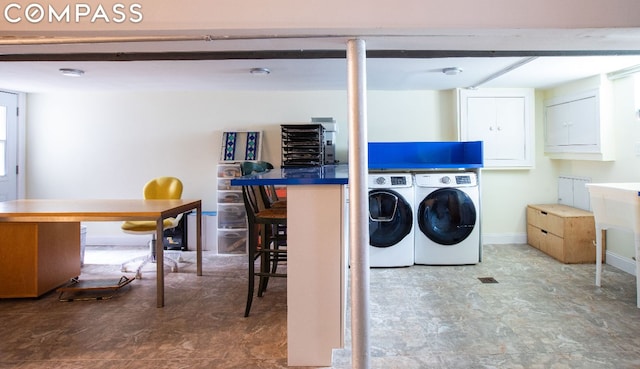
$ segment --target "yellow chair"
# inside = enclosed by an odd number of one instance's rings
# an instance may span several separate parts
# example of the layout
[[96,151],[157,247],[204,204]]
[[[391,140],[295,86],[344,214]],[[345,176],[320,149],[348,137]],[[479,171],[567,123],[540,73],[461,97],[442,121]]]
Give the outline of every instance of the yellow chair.
[[[121,228],[125,233],[134,234],[151,234],[153,239],[149,242],[150,254],[130,260],[121,265],[122,271],[126,273],[126,265],[138,261],[142,261],[136,271],[136,278],[141,278],[141,270],[147,263],[156,261],[156,251],[155,247],[156,239],[156,221],[127,221],[122,224]],[[183,184],[178,178],[172,177],[158,177],[148,182],[143,189],[143,195],[145,199],[180,199],[183,191]],[[168,218],[163,220],[164,231],[178,226],[183,214],[179,214],[176,218]],[[164,262],[171,266],[171,271],[178,271],[178,262],[165,255]]]

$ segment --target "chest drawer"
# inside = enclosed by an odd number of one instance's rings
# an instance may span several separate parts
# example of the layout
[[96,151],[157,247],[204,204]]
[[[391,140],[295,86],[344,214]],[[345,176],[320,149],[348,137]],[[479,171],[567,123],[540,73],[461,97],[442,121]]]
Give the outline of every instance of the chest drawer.
[[527,210],[527,240],[528,244],[564,263],[590,263],[595,262],[595,224],[593,214],[587,211],[558,204],[547,204],[543,205],[528,205]]
[[527,222],[528,224],[546,231],[560,237],[564,237],[564,230],[565,226],[564,222],[564,218],[555,214],[549,212],[545,210],[529,206],[527,209]]

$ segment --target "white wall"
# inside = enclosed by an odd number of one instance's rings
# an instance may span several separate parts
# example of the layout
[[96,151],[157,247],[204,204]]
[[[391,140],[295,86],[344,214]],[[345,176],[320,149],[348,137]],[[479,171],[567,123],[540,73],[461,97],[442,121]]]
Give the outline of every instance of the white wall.
[[[345,91],[294,92],[162,92],[29,94],[27,106],[27,160],[26,164],[27,198],[139,198],[145,181],[158,175],[176,175],[185,181],[184,198],[201,198],[204,211],[216,209],[216,171],[221,145],[221,132],[225,130],[262,130],[265,134],[263,145],[263,159],[280,166],[280,123],[308,123],[312,117],[334,117],[339,125],[337,159],[344,163],[347,158],[347,96]],[[426,92],[370,92],[369,97],[370,140],[387,141],[452,139],[454,119],[448,109],[441,108],[451,104],[449,93]],[[119,223],[89,223],[87,239],[121,237]]]
[[[263,159],[280,166],[280,124],[308,122],[311,117],[333,117],[338,121],[337,159],[344,163],[347,158],[347,97],[345,91],[289,91],[275,92],[235,91],[231,92],[162,92],[29,94],[27,106],[27,196],[33,198],[136,198],[141,196],[141,188],[149,178],[160,175],[176,175],[185,181],[184,198],[202,198],[204,210],[216,210],[216,171],[220,148],[220,135],[223,130],[261,130],[265,133]],[[635,142],[640,142],[640,125],[633,114],[633,80],[629,78],[614,83],[618,156],[615,162],[590,162],[551,160],[544,156],[542,100],[547,96],[539,90],[536,94],[536,166],[528,170],[482,170],[482,228],[485,242],[502,243],[525,240],[526,227],[525,207],[531,203],[555,203],[557,199],[557,178],[559,174],[591,177],[595,181],[639,181],[640,160],[630,149]],[[368,141],[446,141],[456,139],[455,99],[453,91],[369,91],[368,96]],[[88,238],[122,236],[118,224],[89,224]]]

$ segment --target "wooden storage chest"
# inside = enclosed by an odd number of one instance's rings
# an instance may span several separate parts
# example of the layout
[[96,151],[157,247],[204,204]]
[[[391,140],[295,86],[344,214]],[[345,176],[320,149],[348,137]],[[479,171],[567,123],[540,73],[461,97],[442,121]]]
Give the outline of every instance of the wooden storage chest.
[[595,263],[596,248],[594,244],[595,238],[595,221],[592,213],[587,211],[559,204],[543,204],[539,205],[527,205],[527,243],[564,263]]

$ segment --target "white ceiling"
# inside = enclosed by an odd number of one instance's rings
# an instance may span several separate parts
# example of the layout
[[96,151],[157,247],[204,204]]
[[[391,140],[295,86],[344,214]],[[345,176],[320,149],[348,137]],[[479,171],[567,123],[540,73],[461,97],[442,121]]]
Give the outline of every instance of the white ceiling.
[[[269,39],[238,40],[225,42],[143,42],[28,45],[7,43],[7,38],[0,37],[0,89],[24,92],[82,91],[185,90],[344,90],[347,86],[347,63],[345,59],[276,59],[129,61],[5,61],[2,56],[23,54],[60,55],[66,54],[133,52],[174,52],[270,50],[301,50],[300,45],[309,44],[316,50],[344,50],[346,41],[334,39],[293,40]],[[436,90],[477,86],[482,81],[528,59],[524,57],[448,57],[427,59],[409,58],[368,58],[367,63],[367,88],[374,90]],[[640,65],[640,49],[639,54],[632,56],[551,56],[539,57],[481,85],[481,87],[520,87],[547,88],[572,80],[622,69],[634,65]],[[536,33],[536,37],[513,36],[508,39],[500,35],[491,39],[465,37],[458,44],[458,50],[471,50],[470,45],[499,45],[502,50],[539,50],[545,46],[540,40],[548,40]],[[420,50],[426,39],[393,40],[396,45],[403,46],[402,50]],[[612,47],[629,50],[635,37],[623,38],[626,43],[597,44],[599,51]],[[65,77],[59,72],[59,68],[77,68],[86,71],[82,77]],[[250,75],[249,69],[262,66],[271,70],[270,75]],[[442,74],[442,68],[457,67],[464,71],[458,75],[452,76]],[[379,50],[390,50],[394,43],[385,38],[385,43],[371,43]],[[571,37],[557,37],[564,42],[566,51],[572,49]],[[578,44],[584,51],[585,37],[577,38]],[[443,37],[450,42],[452,37]],[[610,40],[604,36],[598,39]]]
[[[343,59],[285,60],[266,60],[149,61],[110,62],[0,62],[0,89],[24,92],[150,90],[345,90],[347,85],[347,62]],[[524,59],[519,57],[493,58],[392,59],[367,59],[367,88],[374,90],[436,90],[475,86],[486,78]],[[640,56],[592,56],[588,57],[540,57],[482,85],[482,87],[521,87],[548,88],[564,82],[598,74],[619,70],[629,66],[640,64]],[[78,68],[86,71],[82,77],[65,77],[59,72],[59,68]],[[248,72],[252,67],[264,67],[271,70],[270,75],[253,75]],[[464,71],[454,76],[442,74],[442,68],[459,67]]]

